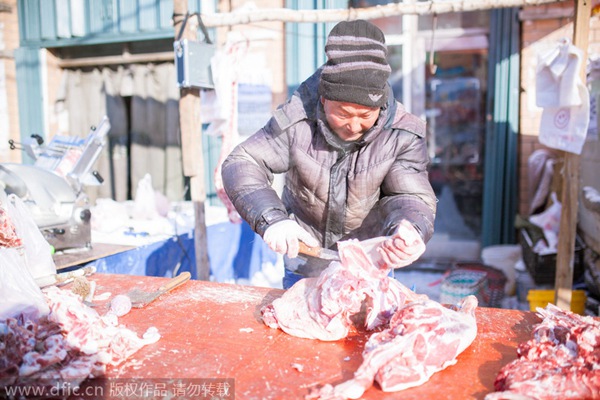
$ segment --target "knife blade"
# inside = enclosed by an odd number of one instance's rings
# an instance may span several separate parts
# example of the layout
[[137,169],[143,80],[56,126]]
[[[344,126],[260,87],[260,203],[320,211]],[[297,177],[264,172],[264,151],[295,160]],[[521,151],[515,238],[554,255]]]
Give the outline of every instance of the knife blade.
[[339,254],[337,251],[320,247],[312,247],[307,245],[303,242],[299,240],[299,253],[310,256],[323,259],[325,260],[338,261],[340,260]]

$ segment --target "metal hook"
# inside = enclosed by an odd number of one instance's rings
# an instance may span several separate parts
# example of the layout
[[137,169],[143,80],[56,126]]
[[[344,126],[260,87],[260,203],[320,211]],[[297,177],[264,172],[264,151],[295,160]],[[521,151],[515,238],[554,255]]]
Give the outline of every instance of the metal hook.
[[[9,140],[8,141],[10,150],[23,150],[23,148],[19,142],[15,142],[15,141],[11,139]],[[16,146],[19,145],[19,147]]]

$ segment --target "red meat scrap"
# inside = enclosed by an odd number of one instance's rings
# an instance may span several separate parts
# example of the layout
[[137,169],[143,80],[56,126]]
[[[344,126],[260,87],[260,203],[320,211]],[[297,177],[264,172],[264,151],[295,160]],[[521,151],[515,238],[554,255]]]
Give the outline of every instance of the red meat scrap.
[[487,395],[485,400],[495,400],[513,398],[547,400],[580,399],[600,399],[600,321],[588,316],[583,316],[563,310],[552,304],[548,304],[545,308],[538,308],[537,313],[543,321],[535,327],[531,339],[519,345],[517,349],[518,358],[503,367],[496,378],[494,385],[496,392]]

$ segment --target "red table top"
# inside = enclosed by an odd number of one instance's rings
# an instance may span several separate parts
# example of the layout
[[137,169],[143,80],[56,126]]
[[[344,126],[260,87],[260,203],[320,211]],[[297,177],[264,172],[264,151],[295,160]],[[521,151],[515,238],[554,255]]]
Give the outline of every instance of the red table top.
[[[134,309],[118,321],[141,336],[151,326],[156,327],[162,336],[160,340],[141,349],[125,362],[115,367],[108,367],[107,378],[175,379],[179,378],[234,379],[236,399],[300,399],[309,393],[310,388],[328,383],[335,385],[351,378],[361,363],[363,346],[369,336],[369,332],[355,332],[345,339],[332,343],[293,337],[277,329],[272,329],[263,324],[260,315],[261,308],[283,294],[283,290],[193,280],[164,295],[143,309]],[[383,399],[400,398],[404,400],[433,398],[440,399],[480,399],[493,390],[493,382],[501,367],[516,358],[516,348],[518,344],[529,339],[533,326],[540,320],[533,312],[479,307],[476,312],[478,331],[476,339],[458,358],[458,363],[435,374],[424,385],[394,393],[384,393],[375,385],[365,393],[363,399]],[[135,288],[154,292],[167,278],[106,274],[96,274],[89,278],[97,282],[96,295],[110,291],[113,296]],[[96,309],[102,314],[108,309],[108,301]]]

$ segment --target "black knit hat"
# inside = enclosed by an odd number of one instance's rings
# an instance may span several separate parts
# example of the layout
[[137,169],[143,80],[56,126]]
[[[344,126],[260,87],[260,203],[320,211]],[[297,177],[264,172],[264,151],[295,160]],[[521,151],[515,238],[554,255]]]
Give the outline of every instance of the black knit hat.
[[371,23],[364,20],[356,20],[354,21],[343,21],[337,24],[331,31],[328,37],[325,49],[328,60],[323,68],[319,88],[319,94],[326,99],[330,100],[354,103],[371,107],[381,107],[387,100],[387,80],[390,74],[391,70],[386,58],[387,52],[384,35],[380,29]]

